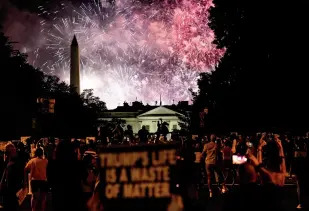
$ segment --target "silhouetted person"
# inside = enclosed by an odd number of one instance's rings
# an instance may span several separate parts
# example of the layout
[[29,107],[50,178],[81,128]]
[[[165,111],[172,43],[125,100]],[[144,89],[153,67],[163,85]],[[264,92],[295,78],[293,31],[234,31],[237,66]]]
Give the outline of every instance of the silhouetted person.
[[156,136],[157,134],[156,138],[157,142],[159,139],[161,134],[162,120],[161,118],[161,124],[159,120],[157,123],[157,127]]
[[145,126],[142,126],[142,130],[141,128],[138,132],[138,134],[140,141],[140,143],[147,143],[148,141],[149,132],[148,131]]
[[26,164],[30,157],[28,153],[26,152],[26,148],[24,144],[21,142],[20,141],[17,145],[17,155],[20,161],[20,163],[23,167]]
[[[269,210],[284,210],[284,206],[282,202],[283,196],[283,190],[285,182],[285,178],[286,170],[284,153],[282,145],[278,135],[275,134],[272,141],[265,142],[265,135],[261,136],[260,142],[257,149],[257,158],[249,150],[247,156],[251,163],[256,167],[256,171],[260,173],[260,178],[265,189],[264,193],[265,199],[269,199],[268,206]],[[266,150],[267,158],[266,163],[265,167],[262,162],[263,160],[263,150]]]
[[112,136],[111,132],[110,127],[111,126],[107,125],[100,128],[100,138],[103,145],[107,145],[107,138]]
[[56,148],[55,156],[55,160],[49,162],[51,173],[52,194],[53,206],[53,210],[57,211],[78,210],[82,210],[82,194],[81,183],[82,179],[81,172],[81,165],[77,159],[74,149],[70,141],[60,141]]
[[243,155],[245,155],[247,150],[246,142],[245,141],[242,136],[243,135],[237,135],[237,138],[233,140],[232,147],[232,152],[236,154]]
[[200,123],[200,128],[199,137],[202,138],[209,135],[213,132],[211,127],[212,123],[212,121],[211,116],[210,116],[208,107],[205,107],[202,112],[199,113]]
[[118,142],[118,143],[122,141],[123,140],[123,136],[124,132],[123,129],[119,123],[118,122],[115,128],[114,128],[112,132],[114,139],[114,141]]
[[[180,194],[181,194],[183,198],[184,204],[186,210],[192,210],[192,202],[190,198],[189,190],[192,190],[193,187],[195,182],[194,179],[195,172],[194,171],[194,165],[195,155],[192,140],[188,140],[185,144],[182,154],[183,160],[179,161],[180,163],[180,176],[179,174],[180,180]],[[182,173],[182,172],[186,172],[187,173]]]
[[91,197],[93,193],[95,185],[97,178],[97,174],[96,161],[95,157],[90,154],[84,156],[82,162],[83,163],[82,170],[82,183],[81,181],[83,192],[83,201],[84,209],[87,210],[87,203]]
[[30,154],[31,152],[31,147],[32,141],[29,137],[26,141],[26,152]]
[[225,193],[227,190],[223,176],[220,167],[220,163],[218,163],[218,153],[220,152],[220,148],[216,142],[216,137],[213,133],[210,137],[210,141],[206,144],[205,143],[204,148],[202,154],[203,155],[207,154],[206,155],[205,161],[205,165],[207,176],[207,181],[209,192],[209,196],[211,197],[213,196],[212,191],[212,179],[216,174],[216,177],[218,181],[222,186],[222,193]]
[[8,143],[5,148],[5,167],[1,180],[1,191],[3,195],[3,206],[4,210],[11,211],[15,211],[19,209],[18,206],[19,208],[18,200],[16,194],[20,189],[22,186],[23,177],[22,168],[17,161],[17,155],[16,148],[12,143]]
[[96,148],[95,145],[94,140],[89,140],[88,143],[88,151],[95,151],[93,152],[97,151],[94,149]]
[[124,135],[125,136],[129,138],[129,141],[133,141],[134,139],[133,130],[131,125],[127,125],[127,130],[125,130]]
[[163,122],[161,128],[161,133],[166,139],[167,134],[169,133],[168,124],[167,122]]

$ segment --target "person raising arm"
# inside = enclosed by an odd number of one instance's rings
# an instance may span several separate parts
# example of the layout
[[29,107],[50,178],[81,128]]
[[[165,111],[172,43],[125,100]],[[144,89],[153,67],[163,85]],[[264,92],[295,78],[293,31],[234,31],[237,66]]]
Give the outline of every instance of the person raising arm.
[[252,163],[257,169],[260,173],[262,178],[262,182],[271,183],[277,186],[284,186],[285,182],[286,166],[285,162],[284,153],[281,141],[279,138],[279,135],[274,134],[274,141],[267,144],[268,150],[268,155],[266,165],[268,167],[264,167],[262,161],[263,159],[262,154],[263,148],[266,144],[266,143],[263,138],[261,138],[260,143],[258,147],[257,154],[257,158],[251,153],[249,151],[248,155],[248,159],[252,161]]

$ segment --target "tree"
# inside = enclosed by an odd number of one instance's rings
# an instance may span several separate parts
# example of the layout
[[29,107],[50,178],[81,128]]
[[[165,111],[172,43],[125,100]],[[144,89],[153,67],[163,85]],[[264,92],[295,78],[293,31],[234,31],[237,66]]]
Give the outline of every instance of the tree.
[[21,54],[19,51],[14,50],[8,38],[2,33],[0,33],[0,65],[3,69],[0,81],[0,87],[3,92],[2,97],[2,101],[0,104],[0,109],[1,119],[3,123],[2,126],[2,132],[1,136],[4,138],[15,136],[16,139],[21,134],[26,135],[31,128],[32,116],[36,109],[35,110],[36,96],[40,93],[41,79],[44,76],[41,72],[29,65],[26,61],[26,55]]
[[[308,33],[304,26],[309,14],[304,9],[306,1],[299,1],[294,5],[274,2],[259,2],[214,0],[214,6],[210,10],[210,21],[209,25],[215,33],[215,44],[220,48],[226,48],[226,53],[213,73],[204,75],[199,81],[199,90],[194,99],[196,107],[201,107],[206,103],[210,103],[216,116],[217,126],[225,125],[229,129],[249,131],[254,130],[271,130],[274,126],[286,130],[296,128],[300,126],[307,127],[302,123],[297,125],[295,124],[301,116],[309,117],[307,109],[308,102],[304,100],[308,94],[307,79],[303,71],[307,54],[297,54],[291,52],[301,52],[304,46],[308,47]],[[287,23],[292,23],[300,26],[289,31]]]
[[[2,33],[0,33],[0,66],[4,68],[0,80],[0,87],[3,92],[2,97],[2,101],[0,104],[0,117],[3,123],[1,130],[0,138],[5,139],[20,138],[20,136],[29,135],[66,137],[84,137],[89,135],[93,135],[97,133],[96,124],[98,115],[102,110],[106,109],[105,103],[100,101],[97,97],[93,96],[92,91],[87,92],[87,94],[80,96],[71,92],[71,87],[60,81],[59,77],[47,75],[36,69],[27,63],[27,59],[26,55],[22,54],[18,51],[14,50],[8,38]],[[43,113],[38,109],[37,98],[55,99],[55,113]],[[36,128],[34,132],[32,126],[33,118],[36,118]]]
[[80,96],[72,93],[72,88],[63,82],[62,82],[55,76],[45,75],[44,80],[43,88],[44,92],[44,97],[55,99],[56,102],[55,107],[55,114],[39,114],[41,121],[42,130],[41,134],[49,134],[53,136],[82,137],[96,135],[97,133],[97,119],[100,113],[106,109],[105,103],[103,102],[97,97],[93,95],[92,90],[85,90]]
[[180,134],[186,136],[190,135],[191,133],[191,114],[188,112],[183,112],[185,113],[181,115],[179,114],[177,115],[178,119],[179,119],[178,124],[181,129],[179,131]]
[[126,120],[125,120],[118,118],[113,118],[110,120],[106,120],[102,121],[102,125],[105,126],[110,127],[114,129],[117,125],[124,125],[126,124]]
[[83,100],[84,105],[90,108],[91,108],[97,112],[95,113],[100,113],[106,110],[107,110],[106,105],[105,103],[101,101],[99,97],[94,96],[93,91],[93,89],[87,89],[83,91],[81,95],[81,99]]

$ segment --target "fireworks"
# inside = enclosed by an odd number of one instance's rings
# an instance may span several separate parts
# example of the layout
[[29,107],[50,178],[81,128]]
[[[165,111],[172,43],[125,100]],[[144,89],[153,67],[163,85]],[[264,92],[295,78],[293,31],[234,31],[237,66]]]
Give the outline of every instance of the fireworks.
[[199,71],[212,71],[224,52],[217,49],[212,43],[214,37],[213,32],[207,27],[208,15],[208,10],[211,5],[211,0],[201,0],[197,1],[187,0],[179,1],[175,4],[161,3],[143,4],[138,1],[117,1],[113,6],[106,0],[93,0],[76,8],[72,5],[61,4],[60,8],[52,12],[40,6],[41,14],[45,18],[41,23],[41,33],[44,38],[44,44],[37,48],[33,61],[34,65],[41,67],[44,71],[58,75],[62,79],[68,81],[70,58],[70,46],[73,35],[76,34],[79,43],[81,58],[81,89],[93,88],[96,95],[106,102],[109,108],[115,107],[125,101],[130,102],[136,99],[151,104],[158,99],[161,93],[164,104],[174,101],[190,100],[191,96],[189,88],[196,89],[196,82]]

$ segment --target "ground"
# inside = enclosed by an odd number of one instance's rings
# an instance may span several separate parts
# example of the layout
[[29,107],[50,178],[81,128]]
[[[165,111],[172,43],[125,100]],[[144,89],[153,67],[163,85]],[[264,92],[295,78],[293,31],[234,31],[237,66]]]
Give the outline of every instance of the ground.
[[[207,189],[201,189],[199,193],[199,198],[200,199],[195,202],[196,206],[200,209],[197,210],[218,211],[220,211],[222,207],[223,201],[223,196],[219,194],[214,194],[213,198],[209,199]],[[283,202],[287,211],[293,210],[294,211],[297,205],[297,192],[295,183],[290,183],[285,185],[284,191],[285,191]],[[30,211],[30,195],[24,202],[22,206],[22,211]],[[49,194],[48,201],[48,207],[47,211],[51,211],[51,197]],[[234,187],[237,188],[237,185]]]

